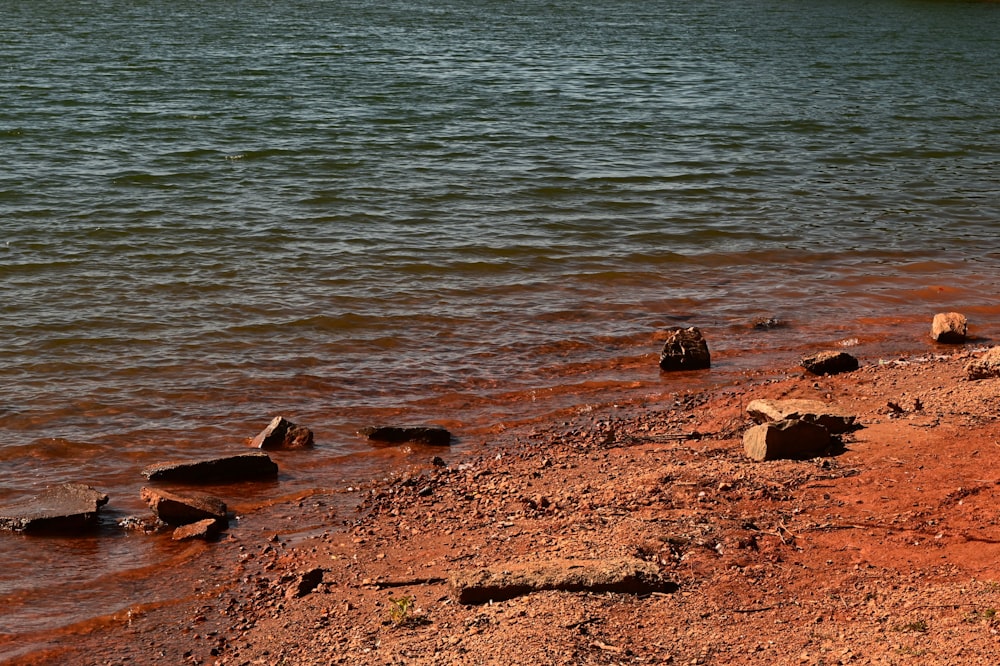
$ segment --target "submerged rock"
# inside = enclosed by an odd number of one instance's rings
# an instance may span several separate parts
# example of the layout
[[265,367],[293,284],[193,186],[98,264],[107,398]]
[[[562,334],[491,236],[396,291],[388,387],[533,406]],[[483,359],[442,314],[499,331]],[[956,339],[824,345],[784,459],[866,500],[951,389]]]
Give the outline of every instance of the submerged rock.
[[939,313],[934,316],[932,323],[932,330],[931,335],[934,340],[940,343],[953,344],[959,344],[965,342],[967,338],[968,328],[968,319],[963,315],[956,312]]
[[278,467],[265,452],[253,452],[231,456],[184,462],[161,463],[147,467],[141,472],[145,477],[153,481],[188,483],[227,483],[251,480],[263,480],[276,478],[278,474]]
[[370,441],[389,444],[410,443],[418,443],[439,446],[450,446],[452,434],[446,429],[441,427],[405,427],[382,426],[378,427],[367,427],[358,432]]
[[858,359],[844,351],[822,351],[802,359],[801,364],[808,372],[818,375],[833,375],[857,370],[859,366]]
[[685,328],[673,327],[667,330],[668,335],[660,355],[659,364],[660,368],[665,371],[693,370],[709,368],[711,364],[710,355],[707,343],[699,329],[695,327]]
[[804,421],[792,419],[781,420],[751,427],[744,435],[743,442],[746,455],[754,461],[763,461],[781,459],[807,459],[824,455],[830,448],[831,440],[829,432],[822,426]]
[[183,496],[152,488],[144,487],[141,491],[141,497],[150,507],[159,520],[170,525],[183,525],[209,519],[224,524],[228,522],[226,505],[221,499],[205,495],[197,495]]
[[757,423],[763,423],[788,419],[805,421],[823,426],[830,434],[840,434],[857,429],[856,416],[847,414],[820,401],[800,399],[781,400],[755,399],[749,403],[746,409],[749,416]]
[[19,532],[38,533],[72,534],[96,527],[98,523],[98,510],[108,502],[108,496],[88,485],[76,483],[69,483],[48,488],[34,498],[0,510],[0,529]]
[[307,428],[293,423],[278,415],[270,422],[268,426],[250,441],[250,446],[255,448],[269,450],[298,450],[310,448],[314,445],[313,432]]

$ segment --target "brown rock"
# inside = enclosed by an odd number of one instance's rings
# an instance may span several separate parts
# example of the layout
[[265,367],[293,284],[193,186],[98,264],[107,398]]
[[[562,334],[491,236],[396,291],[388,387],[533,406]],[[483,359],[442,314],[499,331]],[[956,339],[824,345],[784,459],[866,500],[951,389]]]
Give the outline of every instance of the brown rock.
[[378,427],[368,427],[358,431],[370,441],[391,444],[411,442],[439,446],[450,446],[452,434],[446,429],[441,427],[405,427],[382,426]]
[[707,343],[699,329],[695,327],[686,328],[672,327],[667,330],[667,338],[660,355],[659,364],[660,368],[665,371],[692,370],[709,368],[711,364],[710,355]]
[[268,426],[250,441],[250,446],[255,448],[269,450],[298,450],[312,448],[314,441],[313,432],[309,429],[292,423],[281,416],[277,416],[270,422]]
[[824,454],[830,449],[830,433],[822,426],[804,421],[788,419],[764,424],[750,428],[744,435],[743,443],[746,455],[753,460],[762,461],[780,459],[810,459]]
[[286,598],[295,598],[305,596],[317,588],[322,581],[325,570],[317,567],[304,572],[298,575],[293,583],[286,589],[285,594]]
[[452,591],[460,604],[481,604],[491,601],[500,601],[543,590],[558,590],[574,592],[645,594],[653,592],[674,592],[678,585],[664,579],[655,564],[638,559],[603,561],[562,560],[532,565],[513,565],[458,572],[452,575],[449,581]]
[[981,355],[968,363],[965,367],[965,371],[970,379],[974,380],[1000,377],[1000,347],[994,346]]
[[171,525],[183,525],[208,519],[216,520],[223,523],[227,522],[227,508],[224,502],[217,498],[200,494],[196,495],[182,496],[160,490],[144,487],[141,491],[141,496],[161,521]]
[[185,462],[162,463],[147,467],[141,473],[150,480],[184,483],[225,483],[252,480],[272,479],[278,476],[278,467],[265,452],[254,452],[239,455]]
[[108,496],[88,485],[76,483],[68,483],[46,489],[36,497],[0,510],[0,529],[19,532],[71,534],[96,527],[98,523],[98,510],[108,502]]
[[177,527],[173,532],[172,539],[178,541],[194,539],[212,540],[218,536],[225,524],[215,519],[207,518],[202,520]]
[[963,315],[956,312],[949,313],[939,313],[934,316],[932,323],[932,338],[939,343],[954,344],[965,342],[967,338],[968,319]]
[[820,401],[799,399],[783,400],[755,399],[747,407],[748,414],[756,423],[762,423],[789,419],[805,421],[823,426],[830,434],[841,434],[856,429],[856,416],[847,414]]
[[857,370],[859,366],[858,360],[854,356],[842,351],[822,351],[802,359],[801,364],[808,372],[818,375],[832,375]]

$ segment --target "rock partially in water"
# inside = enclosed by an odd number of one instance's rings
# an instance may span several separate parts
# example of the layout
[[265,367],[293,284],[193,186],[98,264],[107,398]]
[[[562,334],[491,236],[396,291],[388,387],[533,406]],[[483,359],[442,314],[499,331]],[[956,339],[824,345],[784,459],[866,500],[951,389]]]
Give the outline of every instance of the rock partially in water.
[[250,441],[250,447],[267,450],[298,450],[312,448],[314,443],[314,435],[310,429],[291,422],[281,416],[277,416],[270,422],[268,426]]
[[265,452],[251,452],[237,455],[191,461],[161,463],[147,467],[141,473],[151,481],[206,484],[275,479],[278,475],[278,467]]
[[159,520],[170,525],[184,525],[208,519],[224,524],[228,522],[226,504],[220,499],[211,496],[199,494],[183,496],[161,490],[145,487],[141,491],[141,497],[150,507]]
[[808,372],[817,375],[833,375],[857,370],[859,366],[858,359],[844,351],[822,351],[806,357],[802,359],[801,364]]
[[385,444],[418,443],[436,446],[447,446],[451,444],[451,434],[447,429],[435,426],[429,427],[408,427],[381,426],[377,427],[367,427],[358,432],[365,437],[370,441]]
[[69,483],[48,488],[36,497],[0,510],[0,529],[18,532],[60,534],[73,534],[95,528],[98,524],[98,510],[108,502],[108,496],[88,485],[77,483]]
[[966,317],[960,313],[954,312],[947,313],[939,313],[934,316],[932,323],[932,330],[931,335],[934,340],[940,343],[951,344],[959,344],[967,341],[968,327],[968,321]]
[[746,455],[754,461],[763,461],[781,459],[808,459],[826,454],[830,450],[831,440],[829,432],[822,426],[804,421],[791,419],[756,425],[745,432],[743,440]]
[[698,328],[694,327],[686,328],[672,327],[667,330],[667,337],[660,356],[659,363],[660,368],[665,371],[697,370],[710,368],[711,360],[707,342]]
[[790,419],[810,422],[823,426],[830,434],[841,434],[857,429],[856,416],[844,412],[832,407],[821,401],[800,399],[778,400],[762,399],[755,399],[749,403],[746,409],[747,413],[755,422],[760,423]]
[[202,520],[177,527],[172,534],[172,539],[178,541],[195,539],[210,540],[214,539],[218,536],[225,525],[217,520],[208,518]]

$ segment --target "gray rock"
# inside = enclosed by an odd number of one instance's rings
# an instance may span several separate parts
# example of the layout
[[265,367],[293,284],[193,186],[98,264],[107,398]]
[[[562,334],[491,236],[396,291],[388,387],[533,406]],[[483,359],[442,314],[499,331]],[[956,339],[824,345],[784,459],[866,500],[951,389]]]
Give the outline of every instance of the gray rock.
[[557,590],[573,592],[642,594],[677,591],[678,585],[663,578],[657,566],[649,561],[630,558],[610,561],[562,560],[532,565],[514,565],[457,572],[450,577],[449,582],[452,592],[460,604],[477,604],[504,600],[543,590]]
[[187,483],[226,483],[253,480],[275,479],[278,474],[278,467],[265,452],[253,452],[231,456],[183,462],[161,463],[147,467],[141,473],[151,481]]
[[1000,347],[994,346],[978,357],[970,361],[965,367],[965,371],[970,379],[975,380],[1000,377]]
[[391,444],[395,444],[411,442],[439,446],[448,446],[451,442],[451,434],[447,429],[440,427],[405,427],[382,426],[378,427],[368,427],[358,431],[370,441]]
[[857,370],[859,366],[858,360],[854,356],[842,351],[822,351],[802,359],[801,364],[808,372],[818,375],[833,375]]
[[36,497],[0,510],[0,529],[19,532],[36,533],[72,534],[94,528],[98,525],[98,510],[108,502],[108,496],[88,485],[76,483],[68,483],[46,489]]
[[250,446],[255,448],[269,450],[298,450],[310,448],[314,445],[313,432],[309,429],[295,424],[278,415],[269,424],[265,429],[251,440]]
[[170,525],[184,525],[208,519],[215,520],[223,524],[228,522],[226,504],[220,499],[202,494],[183,496],[152,488],[144,487],[141,491],[141,497],[146,502],[161,521]]
[[933,317],[931,335],[934,340],[940,343],[951,344],[959,344],[967,341],[968,327],[968,319],[963,315],[956,312],[938,313]]
[[672,327],[667,330],[667,337],[660,356],[659,363],[660,368],[665,371],[672,371],[706,369],[710,367],[711,363],[710,355],[707,343],[699,329],[695,327],[686,328]]
[[831,440],[829,432],[822,426],[804,421],[788,419],[755,426],[749,429],[744,435],[743,442],[746,455],[753,460],[760,461],[783,459],[808,459],[823,455],[829,451]]
[[756,423],[763,423],[788,419],[805,421],[823,426],[831,434],[840,434],[857,429],[856,416],[847,414],[820,401],[799,399],[782,400],[754,399],[747,407],[748,414]]
[[216,519],[207,518],[199,521],[183,525],[175,529],[172,534],[172,539],[178,541],[197,539],[206,540],[216,539],[225,525]]

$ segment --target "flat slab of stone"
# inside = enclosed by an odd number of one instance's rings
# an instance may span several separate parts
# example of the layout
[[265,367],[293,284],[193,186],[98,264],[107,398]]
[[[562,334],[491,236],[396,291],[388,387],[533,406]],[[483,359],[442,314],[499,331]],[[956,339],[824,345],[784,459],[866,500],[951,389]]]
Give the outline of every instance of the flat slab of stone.
[[224,525],[228,521],[226,504],[220,499],[202,494],[183,496],[157,489],[145,487],[141,491],[141,497],[146,502],[161,521],[170,525],[184,525],[208,519],[217,521]]
[[839,434],[849,432],[857,428],[856,416],[847,414],[821,401],[801,399],[778,400],[762,399],[755,399],[749,403],[746,409],[749,416],[757,423],[764,423],[789,419],[806,421],[823,426],[831,434]]
[[931,335],[934,340],[940,343],[951,344],[959,344],[967,341],[968,327],[968,321],[966,317],[960,313],[954,312],[938,313],[933,317]]
[[553,590],[576,592],[639,594],[676,591],[678,585],[664,578],[654,563],[632,558],[616,560],[562,560],[526,565],[511,565],[457,572],[450,577],[449,584],[457,602],[464,604],[478,604],[509,599],[538,591]]
[[813,458],[826,454],[830,448],[831,440],[829,432],[823,427],[814,423],[798,420],[788,419],[783,421],[770,422],[750,428],[744,435],[743,442],[746,455],[756,461],[763,461],[781,459],[795,459],[800,460]]
[[278,477],[278,467],[265,452],[250,452],[232,456],[205,459],[193,461],[160,463],[146,468],[141,472],[148,480],[168,482],[209,484],[272,479]]
[[451,442],[451,434],[447,429],[440,427],[411,427],[380,426],[364,428],[358,432],[372,442],[386,444],[417,443],[438,446],[448,446]]
[[190,540],[194,539],[209,540],[215,539],[221,532],[225,525],[216,520],[210,518],[180,526],[172,532],[172,539],[178,541]]
[[663,371],[676,371],[706,369],[711,367],[710,355],[707,343],[699,329],[695,327],[686,328],[672,327],[667,330],[667,337],[660,355],[659,366]]
[[824,351],[802,358],[801,365],[809,372],[816,375],[833,375],[857,370],[859,366],[858,360],[852,355],[842,351]]
[[970,379],[976,380],[1000,377],[1000,347],[994,346],[981,355],[967,363],[965,367],[965,371]]
[[281,416],[277,416],[270,422],[268,426],[250,441],[250,447],[266,450],[299,450],[312,448],[314,443],[314,433],[309,429],[291,422]]
[[68,483],[48,488],[35,497],[9,507],[0,509],[0,529],[19,532],[38,533],[72,534],[91,529],[98,525],[98,510],[108,502],[108,496],[88,485],[75,483]]

